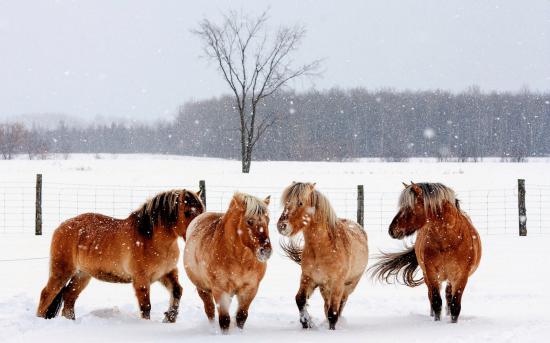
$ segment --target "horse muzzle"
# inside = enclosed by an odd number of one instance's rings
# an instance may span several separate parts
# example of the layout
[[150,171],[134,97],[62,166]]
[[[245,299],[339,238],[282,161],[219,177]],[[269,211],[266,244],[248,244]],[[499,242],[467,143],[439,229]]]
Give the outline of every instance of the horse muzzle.
[[287,221],[279,221],[277,224],[277,228],[279,233],[284,236],[288,236],[291,234],[292,230],[292,228],[289,222]]
[[272,249],[271,246],[265,246],[267,247],[262,247],[257,249],[256,254],[257,260],[263,263],[264,263],[269,259],[272,253]]

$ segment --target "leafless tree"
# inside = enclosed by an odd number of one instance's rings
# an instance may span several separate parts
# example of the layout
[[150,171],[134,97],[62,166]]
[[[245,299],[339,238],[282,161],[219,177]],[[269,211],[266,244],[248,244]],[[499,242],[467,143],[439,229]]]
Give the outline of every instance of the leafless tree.
[[26,139],[28,132],[23,124],[17,123],[11,123],[7,124],[0,124],[0,151],[3,159],[8,160],[12,159],[16,153],[20,151]]
[[207,19],[201,21],[198,28],[192,32],[199,37],[203,45],[205,55],[209,60],[214,62],[231,90],[236,102],[236,110],[239,116],[240,124],[240,133],[242,172],[248,173],[251,165],[253,149],[268,127],[274,124],[275,118],[273,114],[263,113],[258,117],[259,107],[263,100],[271,95],[293,79],[306,75],[310,75],[316,72],[320,64],[319,60],[304,64],[297,65],[292,58],[293,53],[297,50],[306,33],[305,28],[299,25],[291,26],[282,26],[272,34],[267,24],[268,20],[267,10],[257,17],[251,17],[239,12],[231,11],[223,16],[222,24],[217,24]]

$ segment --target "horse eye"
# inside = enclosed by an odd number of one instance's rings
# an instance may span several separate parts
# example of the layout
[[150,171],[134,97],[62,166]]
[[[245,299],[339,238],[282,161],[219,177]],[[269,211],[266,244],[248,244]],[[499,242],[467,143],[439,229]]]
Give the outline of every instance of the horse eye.
[[300,202],[299,201],[298,206],[303,206],[303,204],[304,203]]
[[247,223],[250,227],[251,226],[254,224],[253,220],[249,219],[248,218]]
[[191,211],[185,211],[184,213],[185,217],[189,217],[191,213],[189,212]]

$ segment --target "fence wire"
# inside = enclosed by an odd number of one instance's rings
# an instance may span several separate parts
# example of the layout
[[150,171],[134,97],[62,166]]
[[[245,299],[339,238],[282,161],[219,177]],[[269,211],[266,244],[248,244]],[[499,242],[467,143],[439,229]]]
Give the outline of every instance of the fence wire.
[[[44,234],[49,234],[63,221],[82,213],[91,212],[100,213],[118,218],[125,218],[149,198],[162,191],[185,188],[198,191],[198,185],[98,185],[57,183],[44,181],[42,187],[42,217]],[[512,186],[508,189],[456,190],[463,210],[468,213],[477,229],[482,233],[490,235],[518,234],[518,190]],[[0,182],[0,233],[34,233],[35,225],[35,182],[18,183]],[[276,187],[211,185],[206,181],[207,211],[224,212],[236,190],[252,194],[261,198],[271,195],[270,210],[272,231],[281,212],[280,197],[283,188]],[[385,232],[397,210],[399,192],[370,192],[367,184],[364,191],[364,221],[367,232]],[[550,185],[531,185],[527,183],[526,192],[527,222],[528,234],[550,234]],[[357,188],[327,188],[320,190],[325,194],[340,217],[356,220],[357,210]]]

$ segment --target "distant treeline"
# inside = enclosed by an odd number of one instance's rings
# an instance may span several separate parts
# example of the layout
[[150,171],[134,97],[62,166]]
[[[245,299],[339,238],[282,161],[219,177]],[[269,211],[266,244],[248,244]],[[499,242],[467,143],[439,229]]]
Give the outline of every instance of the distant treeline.
[[[316,91],[300,93],[282,92],[266,99],[260,115],[277,118],[257,144],[253,157],[257,160],[339,160],[366,157],[377,157],[388,160],[404,160],[410,157],[436,157],[442,160],[478,160],[487,156],[519,161],[526,157],[550,155],[550,94],[525,91],[514,93],[484,93],[474,88],[458,94],[442,91],[401,91],[385,90],[373,92],[364,89]],[[239,127],[232,96],[184,103],[174,121],[147,125],[112,124],[108,125],[92,125],[84,128],[68,127],[61,122],[56,129],[29,129],[29,136],[53,153],[158,153],[233,158],[240,158]]]

